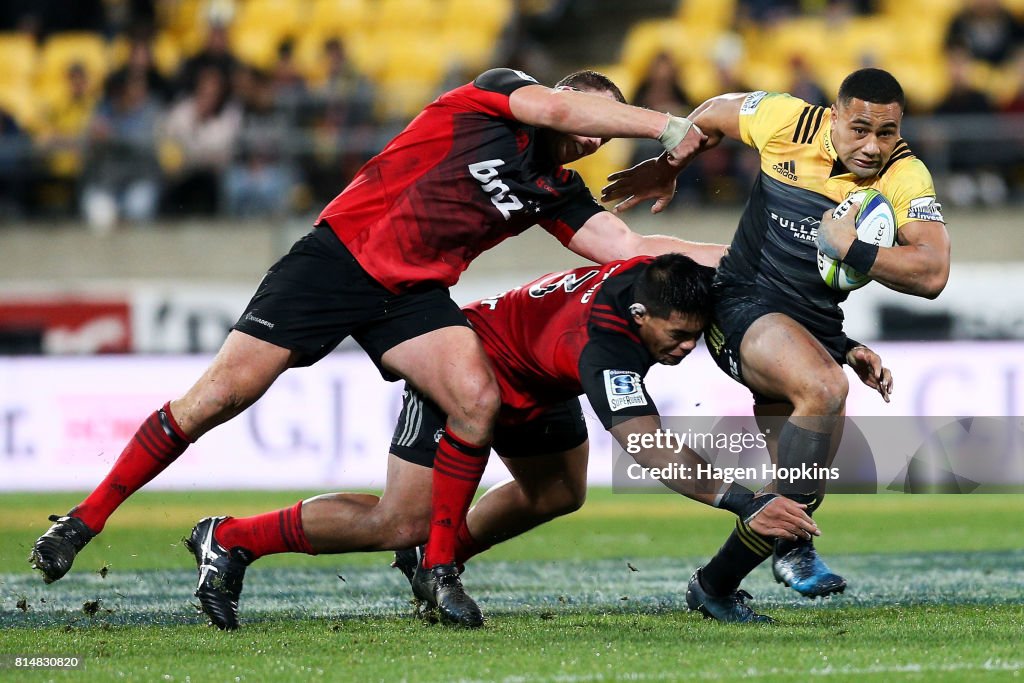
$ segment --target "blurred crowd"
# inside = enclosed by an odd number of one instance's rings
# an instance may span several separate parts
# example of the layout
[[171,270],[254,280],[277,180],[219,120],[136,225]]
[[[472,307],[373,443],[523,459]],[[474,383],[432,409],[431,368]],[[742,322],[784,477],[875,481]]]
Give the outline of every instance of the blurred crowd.
[[[272,217],[313,212],[338,192],[367,158],[371,157],[409,118],[383,106],[380,85],[354,64],[344,39],[335,36],[318,43],[318,77],[312,78],[296,64],[296,44],[288,38],[277,44],[270,64],[255,67],[231,49],[230,17],[206,14],[203,43],[168,70],[153,55],[160,0],[5,0],[0,9],[0,34],[27,36],[38,44],[69,31],[86,31],[126,43],[122,60],[99,76],[88,60],[71,60],[63,71],[58,94],[38,103],[38,113],[29,123],[17,110],[14,98],[0,98],[0,209],[7,220],[14,218],[80,217],[99,234],[121,225],[148,225],[155,218],[191,216]],[[946,23],[942,40],[945,91],[924,105],[911,99],[910,114],[961,117],[1024,112],[1024,22],[999,0],[960,0]],[[794,17],[821,16],[830,22],[878,13],[880,0],[736,0],[731,24],[711,54],[716,93],[761,88],[742,59],[744,30],[753,25],[763,31]],[[949,156],[941,185],[954,203],[998,203],[1022,197],[1024,158],[997,140],[992,144],[974,144]],[[681,178],[680,191],[688,201],[675,204],[741,202],[757,170],[757,156],[737,145],[723,145],[702,157]],[[643,72],[623,87],[635,105],[685,114],[701,101],[674,51],[663,49],[644,59]],[[524,68],[544,79],[544,54],[521,20],[521,3],[490,63]],[[787,60],[787,91],[812,103],[826,105],[832,101],[814,64],[796,54]],[[473,73],[448,73],[434,93],[472,78]],[[635,143],[633,161],[658,153],[657,146]],[[533,2],[553,15],[563,11],[567,1]],[[923,134],[919,154],[929,161],[929,138]]]
[[98,82],[85,61],[73,61],[67,66],[60,94],[44,104],[32,126],[21,126],[12,111],[0,111],[3,157],[0,161],[0,191],[7,216],[81,215],[95,231],[106,232],[123,222],[144,224],[159,216],[277,216],[308,209],[313,200],[335,195],[362,162],[379,149],[381,129],[374,117],[374,89],[371,82],[350,65],[340,39],[326,40],[322,46],[323,79],[312,85],[294,67],[292,43],[284,41],[277,48],[277,61],[267,70],[244,63],[230,50],[226,23],[210,22],[202,49],[183,60],[175,73],[165,73],[156,66],[153,53],[152,2],[132,1],[123,27],[95,21],[105,13],[100,1],[75,0],[66,7],[94,5],[74,27],[66,25],[71,14],[57,17],[31,12],[15,18],[15,30],[38,32],[40,39],[61,30],[124,31],[130,36],[125,62]]

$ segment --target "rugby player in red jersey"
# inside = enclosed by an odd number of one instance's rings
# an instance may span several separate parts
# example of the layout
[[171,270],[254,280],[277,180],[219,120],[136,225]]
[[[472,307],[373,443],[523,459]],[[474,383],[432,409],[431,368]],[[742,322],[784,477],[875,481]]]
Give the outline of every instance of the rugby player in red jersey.
[[[710,288],[713,271],[680,254],[641,257],[551,274],[499,296],[473,303],[464,309],[492,363],[503,398],[493,444],[514,478],[489,490],[457,531],[456,562],[461,563],[488,547],[578,508],[585,498],[588,443],[579,397],[584,393],[603,424],[625,448],[632,435],[653,434],[661,425],[656,405],[644,386],[644,377],[654,364],[678,365],[695,346],[710,315]],[[387,483],[381,496],[350,493],[327,494],[304,501],[289,533],[307,540],[310,554],[413,548],[428,538],[430,467],[442,467],[435,455],[436,442],[444,432],[445,416],[438,406],[408,385],[389,456]],[[220,517],[203,519],[192,533],[193,542],[206,542],[232,561],[222,565],[216,582],[201,573],[199,596],[205,611],[220,628],[237,627],[238,600],[247,566],[253,559],[285,550],[274,540],[279,526],[289,524],[288,508],[247,518]],[[771,537],[806,538],[819,532],[801,504],[772,494],[757,497],[740,485],[710,479],[703,488],[690,480],[665,478],[668,488],[704,503],[732,511],[758,532]],[[410,579],[416,596],[435,605],[435,577],[426,572],[415,549],[396,554],[396,564]],[[674,463],[692,467],[704,461],[691,451],[648,449],[634,455],[639,464],[665,472]],[[477,611],[473,620],[458,620],[463,625],[480,626],[484,619]],[[864,364],[879,363],[876,357],[862,359]],[[196,538],[206,531],[209,541]]]
[[[404,378],[443,409],[449,418],[437,448],[432,527],[425,563],[445,590],[438,600],[453,619],[477,609],[460,585],[454,562],[455,537],[485,464],[501,395],[483,348],[448,291],[475,256],[538,223],[571,250],[598,263],[637,255],[685,251],[704,263],[717,264],[722,247],[686,243],[671,237],[635,235],[620,219],[597,204],[578,175],[562,166],[594,152],[611,137],[646,137],[660,140],[673,163],[684,164],[706,139],[687,119],[628,106],[615,84],[598,72],[576,72],[551,89],[516,71],[496,68],[437,98],[355,176],[353,180],[321,213],[314,229],[271,267],[209,368],[183,396],[168,402],[145,420],[102,482],[64,517],[51,516],[52,526],[35,544],[29,559],[49,584],[68,572],[77,553],[99,532],[117,507],[162,471],[205,432],[241,413],[261,396],[287,368],[311,365],[352,335],[389,380]],[[306,550],[309,542],[288,530],[300,525],[298,504],[282,525],[277,540],[285,549]],[[214,573],[219,560],[208,548],[197,545],[196,563]]]

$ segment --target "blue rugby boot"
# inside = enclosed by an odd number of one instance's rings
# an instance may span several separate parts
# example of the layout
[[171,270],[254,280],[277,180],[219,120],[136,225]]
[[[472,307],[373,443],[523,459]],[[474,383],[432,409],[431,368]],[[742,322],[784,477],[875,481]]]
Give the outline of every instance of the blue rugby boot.
[[802,595],[811,599],[844,592],[847,584],[844,578],[834,573],[817,554],[812,541],[789,542],[776,539],[772,567],[776,581],[794,589]]
[[685,597],[687,606],[691,611],[698,611],[706,618],[725,623],[774,623],[774,619],[769,616],[756,613],[753,609],[746,604],[746,600],[753,599],[751,595],[744,590],[738,590],[728,595],[722,596],[715,596],[708,593],[701,584],[700,575],[702,568],[698,568],[689,581]]

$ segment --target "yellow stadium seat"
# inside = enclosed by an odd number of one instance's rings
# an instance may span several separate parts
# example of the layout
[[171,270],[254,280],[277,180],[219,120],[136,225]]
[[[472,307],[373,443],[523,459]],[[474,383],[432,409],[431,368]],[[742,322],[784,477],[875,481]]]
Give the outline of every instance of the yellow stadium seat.
[[887,15],[887,20],[894,20],[905,29],[912,27],[916,29],[919,24],[936,23],[945,28],[953,16],[965,6],[964,0],[881,0],[879,9],[881,15]]
[[385,55],[386,49],[380,45],[373,35],[361,33],[346,37],[345,42],[346,52],[356,68],[372,79],[376,79],[380,74],[386,63]]
[[167,76],[173,76],[177,71],[182,61],[183,53],[181,46],[173,34],[163,31],[155,35],[152,46],[154,64],[159,72]]
[[323,33],[318,30],[305,32],[298,37],[295,46],[294,58],[296,65],[310,86],[315,87],[322,85],[326,77],[326,69],[327,65],[324,58],[324,42],[332,37],[344,41],[339,34]]
[[636,80],[642,80],[644,73],[655,56],[666,49],[676,55],[682,46],[687,45],[691,34],[680,22],[673,20],[648,20],[635,23],[628,32],[622,46],[620,62]]
[[729,27],[735,14],[736,0],[717,0],[710,2],[703,0],[680,0],[675,16],[687,27],[698,27],[703,30],[714,29],[724,30]]
[[230,43],[233,53],[244,63],[263,69],[269,69],[277,60],[277,50],[282,37],[276,29],[253,25],[240,25],[232,27]]
[[32,38],[23,33],[0,33],[0,63],[3,67],[0,71],[0,89],[13,86],[30,84],[35,70],[38,56],[36,46]]
[[313,0],[309,21],[309,26],[311,30],[329,35],[342,35],[346,36],[365,31],[369,27],[371,15],[371,0]]
[[858,66],[868,66],[888,62],[908,31],[905,24],[894,22],[888,17],[879,15],[851,18],[831,32],[829,44],[833,47],[836,56],[841,59],[845,58]]
[[417,80],[439,82],[447,66],[448,61],[445,49],[435,38],[412,32],[394,32],[384,36],[378,36],[379,40],[378,44],[385,47],[384,65],[380,74],[380,78],[387,81],[408,80]]
[[1024,20],[1024,0],[1002,0],[1002,4],[1009,10],[1016,15],[1019,20]]
[[442,23],[447,28],[453,28],[460,27],[486,31],[493,36],[497,35],[506,24],[512,15],[513,8],[511,0],[487,0],[483,2],[476,0],[440,0],[443,6],[442,13]]
[[248,0],[238,5],[238,10],[231,25],[232,29],[250,30],[258,28],[276,33],[279,41],[286,36],[291,37],[296,35],[302,30],[307,19],[305,12],[306,4],[294,0]]
[[384,64],[376,80],[378,91],[378,114],[387,119],[411,118],[437,95],[448,64],[443,48],[436,41],[418,34],[400,32],[388,35],[387,41],[380,41],[387,48]]
[[480,72],[487,69],[490,65],[496,44],[496,37],[484,31],[468,27],[457,27],[447,26],[441,34],[441,44],[450,63],[461,65],[465,70],[473,72]]
[[948,72],[944,63],[930,62],[921,62],[917,63],[897,60],[890,63],[880,65],[892,73],[900,83],[905,93],[911,113],[918,114],[924,113],[936,106],[947,93],[949,84]]
[[434,32],[440,24],[440,0],[378,0],[374,3],[375,11],[373,17],[374,30],[378,34],[385,31],[403,31]]
[[594,154],[583,158],[567,166],[579,173],[594,196],[599,198],[601,188],[608,184],[607,176],[613,172],[627,168],[631,159],[633,148],[632,141],[627,139],[613,139],[604,145]]
[[21,127],[31,132],[37,131],[41,126],[39,99],[29,84],[25,83],[9,83],[0,88],[0,107],[10,114]]
[[193,31],[196,24],[206,24],[205,18],[201,14],[203,0],[176,0],[176,2],[160,2],[156,3],[158,15],[158,25],[181,38]]
[[84,66],[94,88],[98,89],[109,70],[108,45],[99,34],[83,32],[56,33],[46,40],[41,51],[37,79],[46,82],[61,82],[65,79],[68,68],[75,63],[80,63]]
[[688,101],[695,106],[708,99],[722,93],[717,71],[711,60],[692,60],[685,63],[682,68],[682,81],[681,85]]
[[800,17],[779,22],[776,26],[762,32],[762,38],[757,51],[747,50],[750,60],[762,59],[766,61],[787,64],[794,58],[800,58],[809,66],[833,57],[830,53],[835,36],[834,32],[826,26],[824,19],[816,17]]

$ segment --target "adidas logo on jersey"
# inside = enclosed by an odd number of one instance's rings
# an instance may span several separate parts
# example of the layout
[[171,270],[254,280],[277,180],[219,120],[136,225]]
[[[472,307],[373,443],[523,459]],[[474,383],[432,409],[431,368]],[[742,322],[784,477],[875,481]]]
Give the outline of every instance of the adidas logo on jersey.
[[796,173],[795,161],[790,160],[773,165],[772,169],[784,177],[785,177],[793,181],[797,181],[798,177]]

